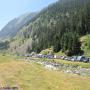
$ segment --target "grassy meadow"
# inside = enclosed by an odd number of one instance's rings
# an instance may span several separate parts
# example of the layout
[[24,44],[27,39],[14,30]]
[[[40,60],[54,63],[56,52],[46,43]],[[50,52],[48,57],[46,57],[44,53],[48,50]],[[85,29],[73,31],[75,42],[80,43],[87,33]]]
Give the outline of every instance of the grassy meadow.
[[15,60],[13,57],[7,56],[0,56],[0,86],[8,86],[13,87],[11,86],[16,86],[20,89],[18,90],[90,90],[90,77],[84,77],[76,75],[62,73],[62,72],[55,71],[49,70],[44,69],[43,67],[38,64],[34,63],[30,63],[26,61]]

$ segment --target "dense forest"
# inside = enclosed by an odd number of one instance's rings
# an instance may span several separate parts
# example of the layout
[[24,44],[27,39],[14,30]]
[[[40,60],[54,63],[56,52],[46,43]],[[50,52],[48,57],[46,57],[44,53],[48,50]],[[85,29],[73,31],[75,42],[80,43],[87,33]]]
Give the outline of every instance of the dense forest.
[[67,55],[71,55],[82,54],[83,52],[80,47],[81,47],[81,43],[79,39],[82,36],[90,33],[90,4],[89,0],[59,0],[59,1],[45,9],[41,11],[41,13],[36,17],[38,18],[31,23],[33,24],[30,24],[30,27],[32,30],[31,36],[33,40],[32,45],[32,49],[31,49],[27,51],[34,51],[39,53],[40,51],[44,49],[49,48],[52,46],[53,46],[54,51],[57,52],[61,50],[61,51],[66,53]]
[[[54,52],[58,52],[61,51],[65,53],[67,55],[74,55],[83,54],[83,52],[81,48],[82,42],[81,44],[80,37],[81,37],[85,35],[90,34],[90,0],[58,0],[57,2],[50,5],[42,10],[34,17],[24,26],[20,30],[15,37],[10,40],[10,44],[11,43],[13,42],[15,47],[14,48],[20,51],[18,48],[18,47],[22,47],[23,44],[23,47],[25,43],[29,42],[26,49],[26,53],[30,53],[33,52],[33,51],[38,53],[45,49],[53,47]],[[16,46],[15,44],[16,42]]]

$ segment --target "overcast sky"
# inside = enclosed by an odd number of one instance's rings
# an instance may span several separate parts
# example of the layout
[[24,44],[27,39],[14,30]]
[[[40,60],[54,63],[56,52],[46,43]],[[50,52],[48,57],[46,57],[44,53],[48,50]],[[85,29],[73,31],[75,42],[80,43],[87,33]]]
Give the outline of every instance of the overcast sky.
[[30,12],[34,12],[39,11],[50,4],[58,0],[0,0],[0,31],[7,23],[8,22],[16,17],[17,17],[25,13]]

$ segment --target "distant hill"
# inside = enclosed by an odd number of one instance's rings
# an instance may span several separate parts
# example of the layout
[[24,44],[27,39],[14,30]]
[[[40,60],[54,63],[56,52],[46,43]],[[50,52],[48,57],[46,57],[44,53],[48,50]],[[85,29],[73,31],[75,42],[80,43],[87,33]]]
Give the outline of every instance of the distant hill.
[[4,39],[14,37],[20,29],[24,26],[28,24],[29,21],[30,23],[30,20],[37,14],[35,13],[27,13],[25,14],[20,16],[14,19],[9,22],[8,23],[0,32],[0,38]]

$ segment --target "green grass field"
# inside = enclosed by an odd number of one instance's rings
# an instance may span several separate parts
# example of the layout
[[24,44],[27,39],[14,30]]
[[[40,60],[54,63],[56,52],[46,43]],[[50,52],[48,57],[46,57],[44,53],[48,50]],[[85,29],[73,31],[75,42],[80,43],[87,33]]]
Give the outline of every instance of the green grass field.
[[0,56],[0,86],[10,86],[10,87],[14,86],[18,86],[19,90],[90,90],[90,77],[84,77],[76,75],[68,74],[63,74],[65,73],[55,71],[49,70],[44,69],[43,67],[38,64],[34,63],[30,63],[25,61],[20,61],[20,60],[18,61],[13,58],[9,56]]

